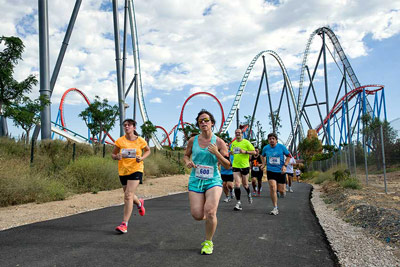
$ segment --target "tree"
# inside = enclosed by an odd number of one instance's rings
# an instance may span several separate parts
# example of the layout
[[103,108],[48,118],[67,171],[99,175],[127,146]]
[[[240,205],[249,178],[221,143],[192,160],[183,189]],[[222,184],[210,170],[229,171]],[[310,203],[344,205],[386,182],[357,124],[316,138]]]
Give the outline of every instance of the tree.
[[314,155],[321,152],[322,150],[322,145],[320,141],[317,137],[312,137],[308,138],[304,138],[299,144],[298,149],[301,154],[302,158],[304,159],[308,166],[309,163],[310,164]]
[[32,101],[29,97],[24,97],[21,99],[21,103],[12,103],[6,106],[5,109],[4,116],[12,118],[15,126],[20,127],[26,131],[25,142],[28,145],[29,141],[30,132],[33,126],[40,122],[40,112],[43,108],[42,102],[46,106],[50,101],[46,98],[42,96],[37,99]]
[[383,164],[382,149],[382,141],[380,132],[381,126],[383,131],[383,141],[385,152],[386,158],[391,151],[395,146],[397,134],[395,130],[390,126],[389,122],[385,121],[381,121],[376,116],[373,120],[369,114],[365,114],[362,118],[362,121],[364,125],[362,132],[365,137],[365,142],[366,146],[370,149],[375,157],[375,161],[378,169],[381,169]]
[[269,116],[269,120],[270,118],[269,124],[271,127],[272,132],[276,133],[278,135],[280,134],[279,129],[282,127],[281,122],[280,116],[278,115],[278,111],[273,111],[272,115],[270,112]]
[[200,131],[197,127],[192,124],[191,124],[184,126],[184,128],[179,128],[179,131],[182,131],[184,134],[183,142],[184,142],[183,146],[185,146],[190,138],[193,136],[197,135],[201,132]]
[[119,109],[117,105],[112,106],[108,104],[108,100],[104,98],[101,103],[99,96],[95,96],[95,101],[88,106],[85,110],[81,112],[78,116],[83,118],[92,135],[92,140],[95,141],[96,139],[96,135],[99,135],[98,142],[101,142],[103,132],[107,133],[114,127],[118,113],[119,113]]
[[18,60],[22,60],[22,54],[24,50],[24,45],[21,39],[17,37],[6,37],[2,36],[0,39],[0,44],[4,42],[5,48],[0,53],[0,135],[7,135],[7,129],[2,129],[3,123],[2,124],[3,116],[3,112],[5,107],[22,99],[24,93],[29,93],[34,85],[37,85],[38,81],[34,75],[29,75],[27,78],[20,82],[17,82],[13,77],[14,69],[18,62]]
[[153,124],[151,121],[145,121],[143,125],[139,126],[141,127],[142,134],[145,139],[148,144],[152,134],[154,134],[157,130],[157,129]]

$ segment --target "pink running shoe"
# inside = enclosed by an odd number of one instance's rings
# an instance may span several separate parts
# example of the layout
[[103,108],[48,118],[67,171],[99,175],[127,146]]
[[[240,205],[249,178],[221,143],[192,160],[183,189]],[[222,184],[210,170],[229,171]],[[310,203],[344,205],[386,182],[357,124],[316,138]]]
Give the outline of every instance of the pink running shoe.
[[138,211],[141,216],[144,216],[145,214],[144,201],[143,199],[139,199],[139,200],[141,204],[141,205],[142,206],[138,207]]
[[124,234],[127,233],[127,226],[125,222],[123,222],[118,226],[117,226],[115,230],[119,232]]

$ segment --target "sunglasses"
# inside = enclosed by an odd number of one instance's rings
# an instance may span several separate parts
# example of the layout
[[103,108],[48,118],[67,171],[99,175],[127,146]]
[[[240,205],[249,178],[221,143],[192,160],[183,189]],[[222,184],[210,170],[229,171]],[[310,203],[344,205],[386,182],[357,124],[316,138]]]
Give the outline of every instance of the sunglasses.
[[210,119],[208,118],[202,118],[204,119],[199,119],[198,122],[200,125],[202,122],[206,122],[206,123],[210,121]]

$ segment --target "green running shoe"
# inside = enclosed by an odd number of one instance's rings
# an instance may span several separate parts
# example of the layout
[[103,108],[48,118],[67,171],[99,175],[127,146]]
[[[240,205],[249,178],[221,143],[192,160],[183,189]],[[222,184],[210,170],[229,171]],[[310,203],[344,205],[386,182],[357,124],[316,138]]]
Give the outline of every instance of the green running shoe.
[[201,245],[203,246],[201,250],[201,254],[210,255],[213,253],[213,242],[209,240],[204,241]]

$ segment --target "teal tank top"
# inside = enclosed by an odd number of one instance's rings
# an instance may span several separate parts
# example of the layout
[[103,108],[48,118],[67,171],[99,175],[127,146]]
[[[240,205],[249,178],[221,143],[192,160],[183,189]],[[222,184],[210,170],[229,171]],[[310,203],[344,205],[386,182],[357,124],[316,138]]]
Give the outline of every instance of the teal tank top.
[[[192,148],[192,160],[195,165],[201,165],[201,168],[192,168],[191,175],[190,173],[190,178],[211,179],[221,179],[221,178],[217,163],[218,163],[216,156],[209,152],[207,147],[205,148],[201,148],[198,143],[198,136],[199,135],[195,136]],[[213,133],[211,140],[211,144],[216,144],[216,137]],[[212,167],[212,177],[210,171]],[[197,171],[196,173],[196,169],[198,169]]]

